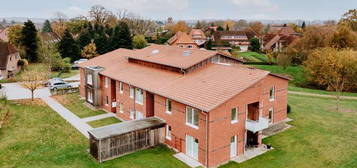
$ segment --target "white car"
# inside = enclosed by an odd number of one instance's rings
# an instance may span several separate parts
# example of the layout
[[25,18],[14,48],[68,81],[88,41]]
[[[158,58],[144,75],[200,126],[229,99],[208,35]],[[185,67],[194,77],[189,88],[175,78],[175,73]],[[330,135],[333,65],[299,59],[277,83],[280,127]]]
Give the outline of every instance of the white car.
[[72,68],[78,68],[78,64],[88,61],[88,59],[78,59],[80,60],[75,61],[73,65],[72,64]]

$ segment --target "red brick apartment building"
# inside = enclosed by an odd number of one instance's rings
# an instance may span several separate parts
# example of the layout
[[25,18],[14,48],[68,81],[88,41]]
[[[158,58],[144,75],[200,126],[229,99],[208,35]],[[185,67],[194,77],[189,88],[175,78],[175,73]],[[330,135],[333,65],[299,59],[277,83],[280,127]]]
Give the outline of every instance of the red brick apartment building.
[[215,167],[227,162],[232,158],[242,155],[251,147],[262,145],[262,130],[287,118],[287,97],[288,79],[270,73],[270,72],[252,68],[242,65],[240,61],[213,51],[180,48],[172,46],[154,45],[140,50],[133,50],[119,49],[90,60],[80,65],[81,82],[80,89],[81,96],[86,97],[87,102],[113,113],[123,120],[136,120],[154,116],[166,121],[165,134],[165,144],[199,162],[206,167]]

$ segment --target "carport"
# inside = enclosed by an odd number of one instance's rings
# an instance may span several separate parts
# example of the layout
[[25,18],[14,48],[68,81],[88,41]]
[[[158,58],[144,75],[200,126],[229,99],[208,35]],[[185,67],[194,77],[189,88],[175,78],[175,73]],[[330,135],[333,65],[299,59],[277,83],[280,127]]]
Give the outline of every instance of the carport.
[[117,158],[126,154],[151,147],[163,142],[164,133],[165,121],[155,117],[152,117],[141,120],[128,121],[120,123],[98,128],[88,131],[89,135],[90,149],[90,153],[94,158],[100,162],[102,162],[116,158]]

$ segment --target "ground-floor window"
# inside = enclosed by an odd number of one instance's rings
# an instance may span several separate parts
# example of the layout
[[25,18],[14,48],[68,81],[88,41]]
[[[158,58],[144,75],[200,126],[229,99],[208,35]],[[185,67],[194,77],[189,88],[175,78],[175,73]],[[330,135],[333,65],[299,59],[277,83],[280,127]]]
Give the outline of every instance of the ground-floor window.
[[87,101],[91,103],[93,103],[93,93],[89,88],[87,91]]
[[145,117],[142,112],[140,112],[136,111],[136,120],[140,120],[145,118]]
[[120,113],[124,113],[124,108],[123,103],[120,103],[119,106]]
[[171,126],[167,125],[166,126],[166,139],[171,140]]
[[269,120],[271,124],[273,121],[274,109],[275,108],[270,108],[269,111]]
[[132,111],[131,109],[130,114],[130,119],[134,119],[135,117],[135,111]]

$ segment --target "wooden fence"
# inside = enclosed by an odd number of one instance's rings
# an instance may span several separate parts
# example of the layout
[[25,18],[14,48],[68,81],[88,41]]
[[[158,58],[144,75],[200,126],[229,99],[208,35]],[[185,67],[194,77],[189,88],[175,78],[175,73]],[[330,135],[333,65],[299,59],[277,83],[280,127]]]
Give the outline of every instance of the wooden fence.
[[160,129],[154,129],[148,128],[146,129],[133,131],[128,133],[103,139],[97,140],[90,134],[90,154],[100,162],[102,162],[116,158],[136,151],[150,147],[158,145],[160,142]]

